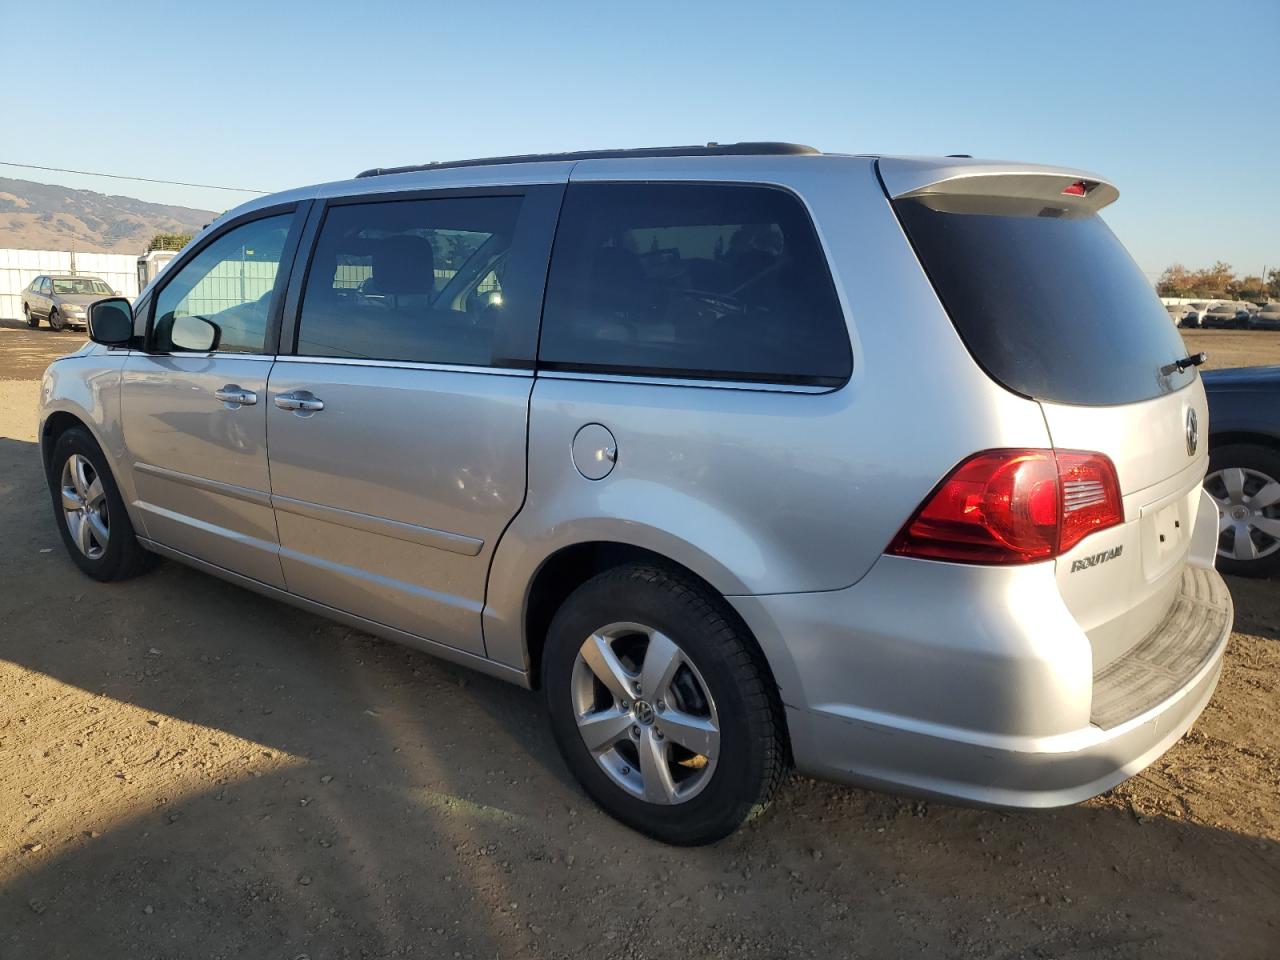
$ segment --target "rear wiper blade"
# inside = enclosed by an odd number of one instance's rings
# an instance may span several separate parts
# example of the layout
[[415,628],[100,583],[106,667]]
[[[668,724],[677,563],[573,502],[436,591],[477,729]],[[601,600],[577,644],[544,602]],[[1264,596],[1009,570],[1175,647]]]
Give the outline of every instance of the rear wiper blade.
[[1183,372],[1188,368],[1194,366],[1198,366],[1206,362],[1208,355],[1204,352],[1198,352],[1166,365],[1160,369],[1160,373],[1167,376],[1175,372]]

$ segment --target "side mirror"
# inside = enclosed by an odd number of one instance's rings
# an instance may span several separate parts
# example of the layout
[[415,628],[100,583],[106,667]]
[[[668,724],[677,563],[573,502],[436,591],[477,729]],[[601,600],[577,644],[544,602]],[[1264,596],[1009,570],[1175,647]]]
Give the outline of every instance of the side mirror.
[[88,335],[93,342],[109,346],[122,346],[128,344],[133,335],[134,320],[132,308],[129,301],[122,297],[113,297],[96,301],[90,305],[87,318]]
[[200,316],[182,316],[174,319],[170,333],[170,341],[173,347],[183,351],[206,352],[216,350],[220,341],[221,331],[219,326]]

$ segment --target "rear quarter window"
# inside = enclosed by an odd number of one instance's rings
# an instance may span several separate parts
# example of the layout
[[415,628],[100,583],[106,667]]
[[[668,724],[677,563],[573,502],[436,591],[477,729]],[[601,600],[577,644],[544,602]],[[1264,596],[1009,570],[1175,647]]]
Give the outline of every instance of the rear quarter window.
[[1119,241],[1098,215],[1034,201],[991,198],[929,196],[895,200],[894,208],[944,306],[974,359],[996,380],[1014,392],[1040,400],[1083,405],[1108,405],[1137,402],[1179,389],[1192,381],[1195,371],[1167,372],[1167,366],[1188,352],[1150,284]]
[[836,386],[848,379],[853,361],[844,320],[822,249],[804,208],[795,196],[771,187],[705,184],[570,184],[557,228],[543,316],[539,363],[543,368],[667,376]]

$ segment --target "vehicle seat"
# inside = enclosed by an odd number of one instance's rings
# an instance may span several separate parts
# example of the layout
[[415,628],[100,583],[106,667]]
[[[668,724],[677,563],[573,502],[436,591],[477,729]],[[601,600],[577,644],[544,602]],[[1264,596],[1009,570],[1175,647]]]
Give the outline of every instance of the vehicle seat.
[[642,319],[653,302],[653,293],[638,255],[621,247],[601,247],[595,251],[594,275],[586,311],[579,314],[577,338],[584,340],[629,341],[635,338],[635,324]]

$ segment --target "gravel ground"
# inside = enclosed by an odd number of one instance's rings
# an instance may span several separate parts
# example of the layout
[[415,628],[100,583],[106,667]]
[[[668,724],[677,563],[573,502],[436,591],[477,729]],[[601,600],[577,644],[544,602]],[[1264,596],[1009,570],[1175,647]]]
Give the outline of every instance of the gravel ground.
[[[927,803],[792,778],[766,817],[713,848],[676,850],[647,841],[600,814],[575,787],[555,752],[536,696],[315,618],[170,563],[144,578],[112,587],[88,581],[65,558],[53,524],[34,445],[35,378],[51,356],[75,348],[81,338],[0,324],[0,899],[0,957],[242,958],[743,957],[1275,957],[1280,939],[1280,593],[1274,583],[1231,581],[1238,617],[1222,683],[1197,727],[1153,767],[1097,800],[1054,812],[1009,814]],[[1280,335],[1212,331],[1187,335],[1188,348],[1262,363],[1280,360]]]

